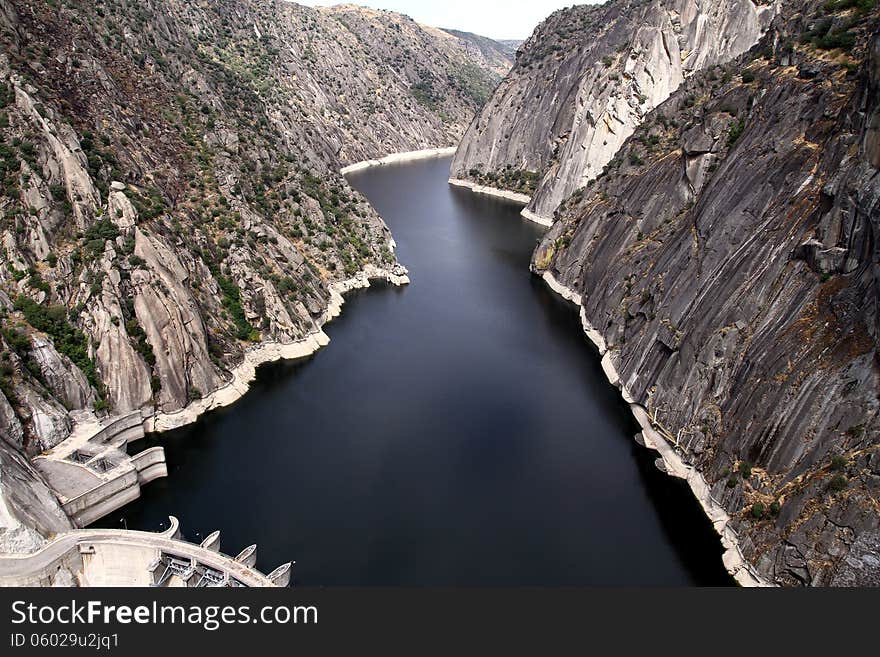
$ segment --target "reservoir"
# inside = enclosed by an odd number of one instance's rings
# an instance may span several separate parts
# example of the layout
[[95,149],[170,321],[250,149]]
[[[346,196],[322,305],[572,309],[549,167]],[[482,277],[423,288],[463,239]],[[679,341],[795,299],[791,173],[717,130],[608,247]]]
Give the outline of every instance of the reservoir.
[[141,498],[98,523],[102,526],[156,531],[176,514],[187,539],[196,541],[220,528],[222,550],[233,555],[250,543],[258,543],[258,566],[266,571],[293,559],[293,585],[479,586],[730,585],[722,564],[720,542],[684,483],[661,474],[653,464],[656,456],[632,440],[638,429],[618,392],[604,379],[595,350],[582,333],[576,309],[555,296],[527,267],[542,228],[520,218],[516,206],[447,185],[449,158],[367,169],[349,178],[383,216],[397,239],[399,260],[410,269],[411,285],[401,288],[379,286],[349,295],[342,316],[324,327],[332,342],[307,360],[264,365],[250,392],[233,406],[207,415],[189,427],[147,439],[165,447],[170,475],[145,487]]

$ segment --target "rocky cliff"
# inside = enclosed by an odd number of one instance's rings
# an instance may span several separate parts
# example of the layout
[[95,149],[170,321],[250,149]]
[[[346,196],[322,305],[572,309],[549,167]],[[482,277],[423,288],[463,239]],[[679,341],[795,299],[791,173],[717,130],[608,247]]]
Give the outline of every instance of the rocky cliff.
[[503,77],[509,72],[516,56],[516,51],[521,42],[507,40],[498,41],[469,32],[447,28],[441,31],[448,33],[465,44],[474,60],[481,63],[483,67],[494,71]]
[[389,232],[375,212],[337,173],[342,165],[388,153],[453,145],[499,77],[469,43],[447,33],[427,29],[400,15],[348,7],[312,9],[281,1],[89,0],[77,3],[0,1],[0,244],[0,492],[0,533],[9,538],[13,527],[32,527],[44,534],[64,526],[66,519],[22,454],[32,455],[64,441],[72,427],[71,414],[174,413],[229,383],[248,349],[265,343],[292,343],[318,331],[333,299],[332,286],[368,270],[378,276],[399,273]]
[[739,55],[755,45],[780,3],[743,0],[620,0],[599,5],[583,5],[556,12],[544,22],[518,52],[515,67],[467,130],[452,165],[452,177],[532,195],[525,214],[549,222],[557,206],[574,191],[596,177],[651,110],[668,98],[689,75]]
[[[705,64],[641,122],[600,174],[587,181],[556,210],[557,220],[535,253],[532,266],[580,296],[584,321],[605,346],[624,393],[645,409],[681,459],[702,474],[715,501],[728,512],[744,557],[765,580],[782,585],[880,584],[880,384],[878,364],[878,231],[880,224],[878,115],[880,103],[880,18],[875,1],[784,2],[763,39],[746,54],[725,65]],[[516,147],[526,165],[564,172],[561,156],[548,165],[545,142],[531,155],[526,142]],[[483,162],[510,162],[488,148]],[[462,155],[470,162],[482,157],[474,144]],[[506,159],[515,150],[498,134]],[[494,125],[485,112],[476,127]],[[556,87],[540,91],[555,97]],[[513,85],[504,83],[502,99]]]

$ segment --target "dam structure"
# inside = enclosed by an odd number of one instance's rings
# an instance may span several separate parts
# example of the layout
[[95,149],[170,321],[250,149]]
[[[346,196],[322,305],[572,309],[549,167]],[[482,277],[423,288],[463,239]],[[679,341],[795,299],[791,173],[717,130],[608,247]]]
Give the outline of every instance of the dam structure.
[[133,455],[127,453],[127,445],[144,437],[144,419],[140,411],[135,412],[101,421],[89,413],[85,413],[69,437],[59,444],[34,458],[33,465],[43,476],[60,501],[65,512],[77,527],[84,527],[139,497],[143,485],[158,478],[168,476],[164,449],[159,445]]
[[0,555],[0,586],[160,587],[165,588],[188,587],[287,587],[290,582],[292,562],[285,563],[266,575],[255,569],[257,545],[250,545],[234,557],[220,553],[220,533],[216,530],[199,544],[182,541],[178,519],[172,516],[168,530],[157,533],[127,530],[85,529],[60,533],[39,550],[28,554]]

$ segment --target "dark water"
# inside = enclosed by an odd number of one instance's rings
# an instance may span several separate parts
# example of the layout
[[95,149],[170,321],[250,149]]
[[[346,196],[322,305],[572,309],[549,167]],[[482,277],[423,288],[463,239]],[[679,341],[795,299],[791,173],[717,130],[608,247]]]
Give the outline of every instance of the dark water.
[[100,524],[154,530],[174,513],[191,541],[221,528],[223,551],[234,554],[249,543],[259,543],[259,566],[266,571],[287,560],[295,560],[294,583],[309,585],[659,585],[728,584],[716,536],[683,484],[663,476],[653,465],[653,456],[632,442],[636,427],[616,391],[603,379],[596,354],[583,336],[575,309],[559,300],[528,272],[529,256],[542,229],[520,219],[515,207],[447,186],[448,159],[364,171],[351,177],[351,183],[366,195],[390,225],[413,282],[406,288],[378,287],[350,296],[342,316],[326,327],[333,342],[307,361],[264,366],[251,392],[231,408],[210,414],[194,426],[161,436],[169,464],[169,478],[148,484],[142,498]]

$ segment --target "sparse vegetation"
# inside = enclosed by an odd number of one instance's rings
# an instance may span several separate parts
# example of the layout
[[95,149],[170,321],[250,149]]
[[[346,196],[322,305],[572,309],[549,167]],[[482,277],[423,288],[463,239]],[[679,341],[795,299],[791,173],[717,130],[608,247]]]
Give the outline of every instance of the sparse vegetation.
[[248,321],[245,315],[241,302],[241,294],[237,285],[227,277],[218,274],[217,282],[223,294],[222,303],[223,307],[228,311],[236,328],[235,335],[239,340],[246,340],[255,341],[259,340],[259,334]]
[[744,116],[738,121],[733,123],[728,134],[727,143],[727,148],[732,148],[738,141],[744,132],[746,125],[746,120]]
[[66,309],[62,306],[48,306],[40,305],[24,295],[19,295],[15,301],[15,309],[23,313],[28,323],[33,327],[49,335],[52,339],[57,350],[69,358],[86,376],[92,386],[101,392],[102,386],[93,362],[88,353],[88,341],[84,333],[69,322]]
[[849,481],[845,475],[839,474],[835,474],[831,479],[828,486],[831,491],[835,493],[844,491],[848,487]]
[[482,185],[529,195],[533,195],[541,178],[539,172],[518,169],[508,166],[501,170],[484,173],[480,168],[473,168],[469,170],[468,177],[475,182]]

